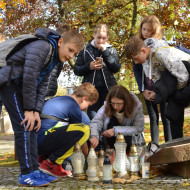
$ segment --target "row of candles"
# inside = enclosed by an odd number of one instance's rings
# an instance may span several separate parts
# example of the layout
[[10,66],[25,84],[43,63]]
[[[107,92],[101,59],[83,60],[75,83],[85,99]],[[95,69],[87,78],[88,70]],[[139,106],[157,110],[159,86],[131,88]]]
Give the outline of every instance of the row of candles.
[[[87,158],[88,168],[86,172],[88,182],[89,181],[99,181],[99,177],[102,177],[104,185],[105,184],[112,183],[113,170],[117,173],[114,176],[114,178],[121,178],[128,179],[130,178],[130,174],[133,175],[138,175],[139,177],[140,167],[139,152],[136,145],[132,145],[130,149],[130,153],[127,157],[126,152],[126,148],[127,144],[125,143],[125,139],[123,135],[120,133],[117,137],[114,145],[115,147],[115,154],[113,164],[113,168],[112,170],[112,166],[110,156],[108,153],[105,155],[103,150],[101,150],[100,149],[98,159],[95,150],[91,147]],[[73,177],[77,179],[84,179],[85,173],[84,175],[84,170],[83,170],[85,162],[85,158],[82,152],[79,144],[77,143],[75,146],[74,151],[71,158],[71,162],[73,167]]]

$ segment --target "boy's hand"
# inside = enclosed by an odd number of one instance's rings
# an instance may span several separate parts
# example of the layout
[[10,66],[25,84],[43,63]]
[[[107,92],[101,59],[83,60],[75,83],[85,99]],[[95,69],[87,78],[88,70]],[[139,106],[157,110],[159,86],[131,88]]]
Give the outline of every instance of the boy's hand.
[[114,136],[115,135],[113,129],[114,128],[107,130],[102,133],[102,136],[108,137],[109,138]]
[[34,112],[34,118],[36,122],[36,126],[33,128],[37,131],[35,132],[38,132],[41,126],[41,120],[38,112]]
[[81,146],[81,149],[83,153],[85,156],[86,158],[88,155],[88,146],[86,142]]
[[90,139],[90,143],[93,148],[95,149],[99,143],[99,140],[95,137],[94,137]]
[[26,121],[27,123],[27,124],[25,128],[26,130],[31,131],[33,130],[34,126],[35,118],[34,120],[34,115],[33,111],[25,111],[24,113],[25,117],[23,121],[21,123],[22,126]]
[[92,70],[100,70],[103,66],[103,62],[100,60],[96,61],[92,61],[90,64],[91,71]]

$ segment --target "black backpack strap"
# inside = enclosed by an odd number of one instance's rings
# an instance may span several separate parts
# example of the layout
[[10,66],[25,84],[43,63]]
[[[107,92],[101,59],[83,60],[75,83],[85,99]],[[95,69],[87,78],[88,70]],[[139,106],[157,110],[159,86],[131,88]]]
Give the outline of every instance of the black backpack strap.
[[10,85],[12,74],[14,64],[12,64],[11,67],[10,72],[8,77],[7,86],[11,86]]
[[57,117],[55,116],[45,114],[41,113],[40,116],[42,119],[50,119],[63,122],[69,122],[69,120],[65,120]]

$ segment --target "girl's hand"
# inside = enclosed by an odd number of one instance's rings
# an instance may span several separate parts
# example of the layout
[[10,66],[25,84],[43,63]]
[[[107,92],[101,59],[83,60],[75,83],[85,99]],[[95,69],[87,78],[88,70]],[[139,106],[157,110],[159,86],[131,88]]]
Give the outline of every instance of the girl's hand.
[[34,120],[34,115],[33,111],[25,111],[24,113],[25,117],[24,120],[19,124],[23,125],[26,121],[27,123],[27,124],[25,128],[26,130],[31,131],[33,130],[34,126],[35,118]]
[[99,140],[95,137],[94,137],[90,139],[90,143],[93,148],[95,149],[99,143]]
[[35,132],[38,132],[41,126],[41,120],[38,112],[34,112],[34,118],[36,122],[36,126],[33,128],[37,131]]
[[143,94],[144,98],[147,100],[149,100],[149,96],[152,91],[150,91],[146,89],[145,89],[142,94]]
[[156,96],[156,93],[152,91],[149,96],[149,100],[152,101],[154,101]]
[[99,44],[98,43],[97,48],[103,51],[106,49],[106,44]]
[[108,137],[109,138],[114,136],[115,135],[113,129],[114,128],[107,130],[102,133],[102,136]]
[[92,70],[100,70],[103,66],[103,62],[99,61],[92,61],[90,64],[91,71]]

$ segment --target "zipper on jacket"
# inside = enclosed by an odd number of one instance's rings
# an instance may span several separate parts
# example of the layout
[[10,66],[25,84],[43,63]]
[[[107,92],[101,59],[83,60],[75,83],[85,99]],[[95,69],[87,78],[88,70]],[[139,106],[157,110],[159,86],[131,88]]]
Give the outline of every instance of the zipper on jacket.
[[[103,67],[101,70],[103,75],[104,80],[108,91],[109,91],[109,88],[106,81],[105,75],[103,71]],[[85,52],[87,52],[89,54],[93,61],[95,61],[95,59],[93,57],[85,47],[84,54],[84,61],[85,59]],[[96,71],[95,69],[93,76],[92,86],[93,85],[94,85],[95,76],[96,72]],[[104,61],[103,63],[105,64]]]

